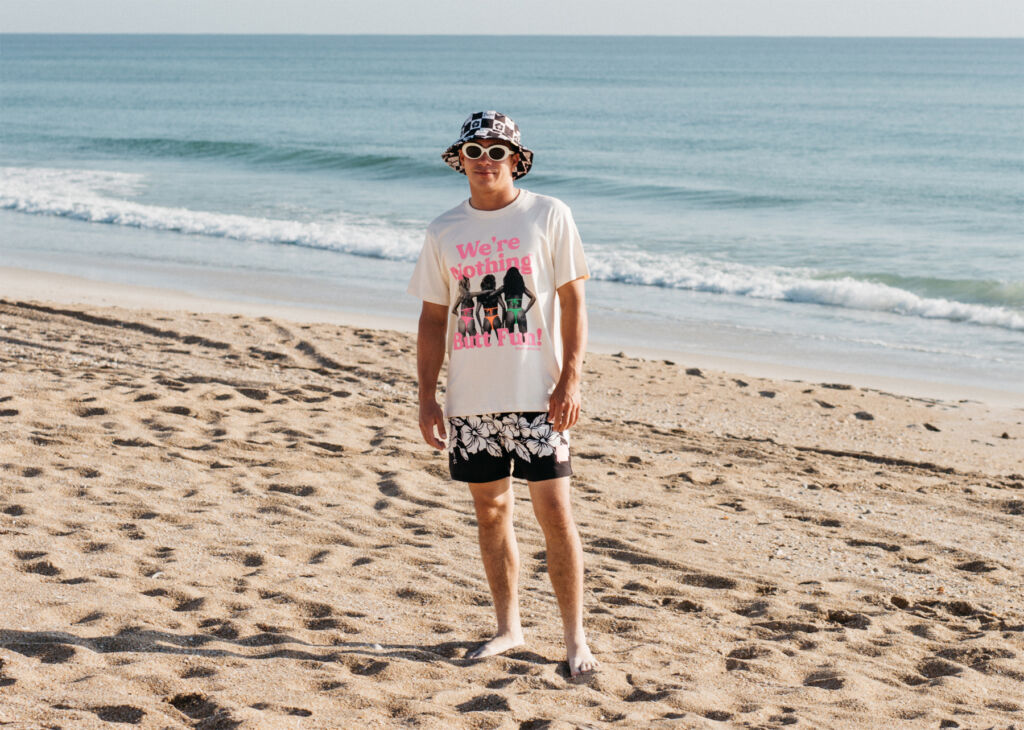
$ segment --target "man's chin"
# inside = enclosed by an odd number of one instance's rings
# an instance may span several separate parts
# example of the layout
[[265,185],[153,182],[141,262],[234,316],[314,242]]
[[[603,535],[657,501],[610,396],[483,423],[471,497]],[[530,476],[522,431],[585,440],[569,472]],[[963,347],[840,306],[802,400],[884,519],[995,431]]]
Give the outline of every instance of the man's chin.
[[506,185],[498,175],[476,175],[472,178],[473,186],[481,190],[491,191],[504,189]]

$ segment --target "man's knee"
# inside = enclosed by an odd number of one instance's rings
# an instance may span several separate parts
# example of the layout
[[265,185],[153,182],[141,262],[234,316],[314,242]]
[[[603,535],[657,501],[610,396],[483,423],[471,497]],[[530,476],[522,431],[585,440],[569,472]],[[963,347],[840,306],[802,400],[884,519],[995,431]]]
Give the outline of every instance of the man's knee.
[[499,482],[483,485],[469,484],[473,496],[478,525],[485,527],[502,523],[510,518],[514,501],[514,494],[509,484],[503,484]]
[[479,526],[484,527],[498,526],[506,522],[510,519],[511,511],[511,505],[507,504],[499,504],[483,505],[477,504],[476,509],[477,522]]
[[545,532],[552,530],[564,531],[572,528],[574,524],[571,507],[570,484],[568,477],[554,479],[529,483],[531,500],[538,521]]
[[574,528],[574,521],[570,505],[566,501],[552,497],[542,496],[533,500],[534,510],[539,523],[545,534],[556,533],[563,533]]

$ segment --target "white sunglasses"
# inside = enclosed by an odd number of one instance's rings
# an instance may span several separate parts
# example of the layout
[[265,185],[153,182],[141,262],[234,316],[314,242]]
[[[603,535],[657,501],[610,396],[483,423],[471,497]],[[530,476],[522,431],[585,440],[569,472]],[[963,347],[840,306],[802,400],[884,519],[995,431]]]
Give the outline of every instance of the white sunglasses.
[[506,146],[498,144],[485,147],[474,142],[464,143],[461,149],[466,158],[475,160],[481,158],[485,153],[492,161],[501,161],[516,152]]

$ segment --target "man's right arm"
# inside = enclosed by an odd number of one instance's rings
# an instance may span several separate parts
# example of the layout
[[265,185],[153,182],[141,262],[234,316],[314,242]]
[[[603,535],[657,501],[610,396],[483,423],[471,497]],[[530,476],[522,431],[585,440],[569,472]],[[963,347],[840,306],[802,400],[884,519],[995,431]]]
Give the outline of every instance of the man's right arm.
[[419,423],[423,437],[427,443],[435,448],[442,450],[446,447],[443,439],[447,438],[443,414],[436,398],[436,390],[438,378],[445,354],[448,313],[447,306],[424,301],[419,319],[417,345],[417,361],[419,404]]

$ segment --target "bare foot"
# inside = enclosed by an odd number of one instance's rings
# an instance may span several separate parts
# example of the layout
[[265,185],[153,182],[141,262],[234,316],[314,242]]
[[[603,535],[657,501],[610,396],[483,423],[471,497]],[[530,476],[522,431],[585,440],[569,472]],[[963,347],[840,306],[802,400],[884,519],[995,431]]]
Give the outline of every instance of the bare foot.
[[510,649],[525,644],[521,631],[516,631],[497,635],[483,644],[467,653],[464,658],[471,659],[482,658],[502,653]]
[[567,661],[570,672],[570,677],[574,679],[582,679],[595,673],[599,665],[585,642],[577,646],[567,645]]

